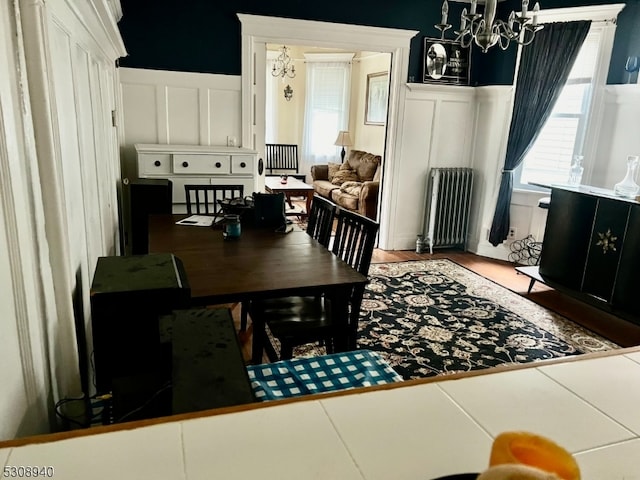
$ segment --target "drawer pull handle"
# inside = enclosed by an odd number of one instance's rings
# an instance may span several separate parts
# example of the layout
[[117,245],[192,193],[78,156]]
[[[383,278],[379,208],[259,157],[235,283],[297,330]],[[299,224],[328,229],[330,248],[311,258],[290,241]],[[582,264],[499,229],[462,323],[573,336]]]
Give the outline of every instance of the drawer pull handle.
[[222,166],[220,162],[216,162],[215,167],[217,168],[221,168],[221,166]]
[[240,165],[241,168],[245,168],[246,167],[246,163],[245,162],[241,162]]
[[186,161],[185,160],[182,164],[182,167],[187,168],[189,165],[190,164]]
[[158,160],[157,159],[154,163],[154,166],[159,167],[161,166],[161,162]]

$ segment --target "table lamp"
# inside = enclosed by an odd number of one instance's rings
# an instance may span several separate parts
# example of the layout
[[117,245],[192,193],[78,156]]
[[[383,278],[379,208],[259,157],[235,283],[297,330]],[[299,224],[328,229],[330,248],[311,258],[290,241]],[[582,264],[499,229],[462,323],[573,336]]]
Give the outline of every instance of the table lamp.
[[337,146],[342,146],[341,155],[341,160],[344,164],[345,152],[345,146],[350,146],[353,144],[348,131],[340,131],[336,140],[334,144]]

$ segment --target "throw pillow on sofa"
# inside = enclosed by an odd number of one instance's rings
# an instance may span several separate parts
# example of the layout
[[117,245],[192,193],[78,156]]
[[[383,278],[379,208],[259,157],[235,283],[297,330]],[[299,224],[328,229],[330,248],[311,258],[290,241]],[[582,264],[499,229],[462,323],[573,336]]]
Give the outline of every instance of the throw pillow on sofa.
[[353,181],[345,181],[340,187],[341,191],[354,196],[359,197],[363,185],[361,182]]
[[345,164],[348,164],[348,167],[356,171],[360,181],[371,181],[379,167],[381,159],[380,155],[375,155],[370,153],[358,150],[351,150],[349,157]]
[[341,169],[342,165],[337,163],[328,162],[328,176],[327,176],[329,181],[332,181],[335,174]]
[[356,171],[348,169],[341,169],[336,172],[331,181],[332,184],[340,186],[345,182],[350,181],[358,181],[359,179]]

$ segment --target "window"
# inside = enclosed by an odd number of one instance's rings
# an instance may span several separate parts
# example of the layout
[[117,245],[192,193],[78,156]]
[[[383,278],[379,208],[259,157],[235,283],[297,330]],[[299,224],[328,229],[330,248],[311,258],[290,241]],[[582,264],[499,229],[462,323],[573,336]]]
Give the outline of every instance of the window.
[[303,160],[311,164],[335,161],[338,150],[334,144],[339,131],[348,129],[348,120],[351,74],[351,60],[353,54],[330,55],[334,58],[321,55],[305,55],[307,60],[306,71],[306,97],[303,148]]
[[550,116],[532,147],[515,173],[515,188],[531,189],[531,182],[544,184],[565,183],[568,179],[569,171],[574,155],[584,155],[585,137],[589,122],[589,114],[595,88],[595,79],[598,72],[598,61],[602,35],[602,30],[592,28],[582,47],[562,92]]

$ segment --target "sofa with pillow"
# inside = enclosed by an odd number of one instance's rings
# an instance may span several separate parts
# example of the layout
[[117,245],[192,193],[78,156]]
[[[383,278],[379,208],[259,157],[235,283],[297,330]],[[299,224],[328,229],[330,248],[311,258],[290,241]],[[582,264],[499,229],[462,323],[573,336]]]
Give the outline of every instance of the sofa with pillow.
[[376,219],[379,188],[379,183],[381,172],[381,156],[358,150],[351,150],[348,157],[343,164],[329,162],[327,165],[318,165],[312,166],[311,173],[315,193],[332,201],[342,207],[373,219]]

